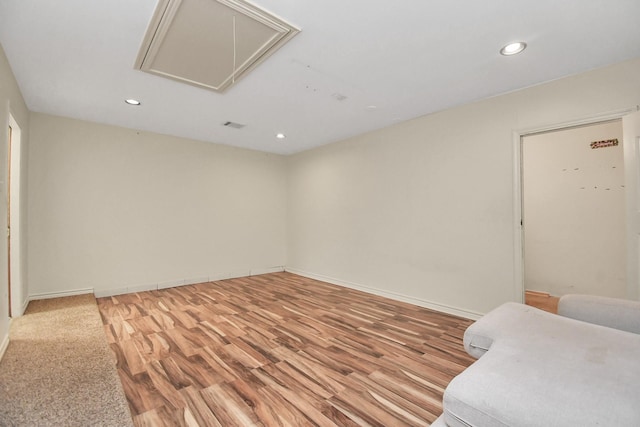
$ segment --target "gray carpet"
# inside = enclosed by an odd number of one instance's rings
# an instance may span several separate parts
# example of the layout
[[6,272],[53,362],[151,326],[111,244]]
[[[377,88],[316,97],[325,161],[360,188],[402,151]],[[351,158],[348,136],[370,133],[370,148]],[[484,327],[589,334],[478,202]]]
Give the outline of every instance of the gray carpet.
[[14,320],[11,326],[9,346],[0,364],[0,426],[111,426],[118,427],[133,426],[126,399],[115,368],[115,361],[107,343],[98,309],[93,295],[81,295],[72,297],[35,301],[31,302],[24,316]]

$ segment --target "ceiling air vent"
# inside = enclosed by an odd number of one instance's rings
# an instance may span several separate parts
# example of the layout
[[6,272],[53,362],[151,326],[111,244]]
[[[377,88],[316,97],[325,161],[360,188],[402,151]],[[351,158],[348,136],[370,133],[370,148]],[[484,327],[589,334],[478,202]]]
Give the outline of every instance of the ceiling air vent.
[[246,125],[233,122],[229,121],[228,121],[224,123],[223,122],[223,126],[237,129],[241,129],[246,126]]
[[160,0],[146,33],[135,64],[136,69],[215,91],[222,91],[233,84],[282,46],[299,32],[297,28],[253,5],[242,0]]

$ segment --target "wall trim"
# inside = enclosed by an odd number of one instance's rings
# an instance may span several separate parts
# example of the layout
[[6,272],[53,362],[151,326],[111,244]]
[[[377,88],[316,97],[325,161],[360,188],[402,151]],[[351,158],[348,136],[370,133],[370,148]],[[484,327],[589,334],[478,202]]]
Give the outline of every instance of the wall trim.
[[266,274],[276,273],[285,271],[285,266],[276,266],[274,267],[258,269],[252,269],[250,273],[250,277],[251,276]]
[[522,138],[526,134],[516,131],[512,132],[513,146],[513,203],[514,226],[513,231],[514,281],[513,296],[515,302],[525,303],[525,298],[524,273],[523,230],[522,187]]
[[522,206],[523,202],[522,181],[522,137],[547,132],[558,131],[575,127],[591,125],[616,120],[621,120],[623,116],[636,111],[638,106],[626,108],[587,116],[568,121],[512,130],[513,167],[513,191],[514,203],[513,207],[514,223],[513,247],[514,259],[514,301],[524,302],[525,285],[524,280],[524,230],[522,222],[523,218]]
[[20,316],[24,315],[24,312],[25,314],[27,308],[30,301],[30,299],[29,298],[25,298],[22,305],[22,310]]
[[353,282],[347,281],[284,266],[277,266],[268,268],[254,269],[243,273],[217,275],[195,279],[184,279],[164,282],[157,284],[142,284],[97,291],[91,288],[80,289],[60,292],[53,292],[30,295],[29,301],[93,293],[96,298],[106,297],[151,290],[159,290],[170,287],[184,286],[188,284],[210,282],[221,280],[252,276],[285,271],[294,274],[344,287],[358,290],[375,295],[386,297],[395,300],[412,304],[437,311],[473,320],[479,319],[484,314],[468,310],[393,292],[386,291]]
[[1,343],[0,344],[0,362],[4,356],[9,344],[10,339],[9,338],[9,333],[7,333],[3,338]]
[[285,266],[276,266],[274,267],[239,270],[233,272],[213,274],[209,276],[194,277],[190,278],[165,281],[157,283],[152,283],[132,285],[127,285],[123,287],[95,291],[91,290],[97,298],[107,297],[138,292],[154,290],[158,290],[189,285],[193,284],[211,282],[222,280],[238,278],[285,271]]
[[637,106],[630,107],[586,116],[562,122],[548,123],[544,125],[529,127],[528,128],[516,129],[515,132],[520,136],[527,136],[547,132],[552,132],[562,130],[569,128],[584,126],[621,119],[622,117],[635,111],[637,111]]
[[85,289],[80,289],[64,291],[56,292],[50,292],[35,294],[31,294],[29,297],[29,301],[36,300],[56,298],[93,293],[94,292],[93,288],[83,288]]
[[285,271],[290,273],[348,288],[359,290],[368,293],[389,298],[395,300],[412,304],[422,307],[449,314],[473,320],[478,320],[484,314],[476,312],[426,300],[405,295],[393,292],[386,291],[355,283],[305,271],[286,267]]

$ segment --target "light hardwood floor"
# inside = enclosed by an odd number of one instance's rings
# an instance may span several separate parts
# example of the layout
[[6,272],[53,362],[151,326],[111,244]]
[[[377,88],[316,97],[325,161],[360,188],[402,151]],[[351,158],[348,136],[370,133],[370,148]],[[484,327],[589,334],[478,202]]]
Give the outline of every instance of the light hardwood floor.
[[558,305],[559,297],[554,297],[547,293],[527,290],[525,293],[525,303],[532,306],[540,309],[546,311],[557,314]]
[[451,379],[474,361],[462,348],[462,333],[472,321],[286,273],[270,274],[97,299],[106,333],[117,359],[117,367],[136,426],[412,426],[429,425],[442,411],[441,402],[444,389]]

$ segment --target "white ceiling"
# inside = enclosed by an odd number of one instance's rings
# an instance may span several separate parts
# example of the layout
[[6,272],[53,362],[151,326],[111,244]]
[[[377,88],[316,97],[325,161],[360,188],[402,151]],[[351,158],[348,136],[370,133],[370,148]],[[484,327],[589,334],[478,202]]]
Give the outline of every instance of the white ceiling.
[[[134,63],[157,0],[0,0],[0,38],[29,110],[282,154],[294,153],[444,109],[640,56],[640,0],[413,0],[390,1],[368,0],[257,0],[253,3],[301,29],[301,33],[225,93],[213,92],[135,70]],[[519,56],[503,57],[498,52],[505,43],[517,40],[525,40],[530,47]],[[137,98],[143,102],[139,107],[126,106],[124,98]],[[247,125],[242,130],[222,126],[227,120]],[[283,141],[274,137],[278,131],[288,135]],[[335,94],[348,97],[340,102]]]

